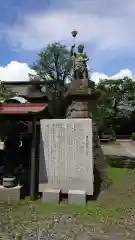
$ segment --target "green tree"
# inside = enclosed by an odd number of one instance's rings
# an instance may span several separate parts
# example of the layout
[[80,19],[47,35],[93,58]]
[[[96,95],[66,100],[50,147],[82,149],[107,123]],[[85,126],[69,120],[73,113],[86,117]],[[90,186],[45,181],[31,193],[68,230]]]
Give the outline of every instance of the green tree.
[[50,44],[38,54],[39,59],[34,63],[32,67],[43,80],[44,78],[45,83],[50,91],[56,90],[57,91],[61,91],[65,85],[67,79],[71,79],[71,63],[69,53],[66,46],[59,43],[52,43],[54,44]]
[[127,77],[124,77],[126,78],[115,80],[100,80],[100,81],[97,86],[97,89],[100,90],[101,94],[100,100],[98,106],[97,116],[99,123],[100,128],[102,129],[106,127],[107,129],[107,125],[112,124],[115,129],[116,129],[116,125],[117,119],[123,119],[124,122],[126,118],[128,120],[129,120],[131,116],[133,109],[132,105],[133,106],[135,102],[135,82],[131,79]]
[[71,79],[71,71],[72,63],[70,59],[70,54],[66,46],[59,43],[52,43],[54,44],[50,44],[38,54],[39,59],[33,64],[32,68],[36,71],[37,75],[41,77],[44,81],[48,98],[52,99],[52,103],[50,107],[51,111],[54,112],[57,117],[61,114],[60,111],[61,107],[60,106],[64,90],[66,85],[66,81]]

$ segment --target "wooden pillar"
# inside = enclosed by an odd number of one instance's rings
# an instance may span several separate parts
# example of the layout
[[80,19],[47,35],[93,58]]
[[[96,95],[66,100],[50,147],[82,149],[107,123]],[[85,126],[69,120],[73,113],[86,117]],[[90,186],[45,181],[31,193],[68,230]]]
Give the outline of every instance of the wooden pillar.
[[36,160],[37,150],[36,152],[37,148],[37,131],[36,120],[36,116],[34,116],[32,120],[32,143],[31,156],[30,173],[30,197],[33,201],[34,200],[37,198],[37,191],[36,187],[37,183],[36,184],[37,178],[37,173],[36,164],[37,166]]

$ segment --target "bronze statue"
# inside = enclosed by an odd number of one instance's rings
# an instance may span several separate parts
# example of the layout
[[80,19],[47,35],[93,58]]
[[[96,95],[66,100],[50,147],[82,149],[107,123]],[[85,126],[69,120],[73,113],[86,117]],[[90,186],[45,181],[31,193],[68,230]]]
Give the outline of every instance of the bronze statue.
[[89,59],[86,53],[87,52],[83,52],[84,48],[84,45],[80,44],[79,46],[78,44],[78,52],[74,52],[75,44],[71,47],[71,52],[70,52],[73,62],[73,71],[74,79],[84,79],[88,78],[88,75],[87,62]]

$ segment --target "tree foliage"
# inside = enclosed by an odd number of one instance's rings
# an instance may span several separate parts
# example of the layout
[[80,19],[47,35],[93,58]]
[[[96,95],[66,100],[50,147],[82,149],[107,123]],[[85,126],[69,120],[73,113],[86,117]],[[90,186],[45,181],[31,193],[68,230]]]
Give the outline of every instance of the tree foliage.
[[61,45],[60,43],[52,43],[54,44],[50,44],[38,54],[39,59],[34,63],[32,67],[43,80],[44,78],[45,83],[47,83],[47,86],[51,88],[51,90],[53,90],[61,88],[64,86],[67,79],[70,79],[71,75],[70,73],[71,67],[70,57],[69,52],[67,49],[65,45]]
[[[118,125],[118,121],[123,127],[124,125],[123,123],[134,119],[135,113],[134,115],[135,109],[134,110],[135,102],[135,83],[131,78],[125,77],[126,78],[115,80],[116,79],[102,80],[97,84],[96,88],[100,93],[100,98],[98,104],[98,108],[97,112],[96,117],[98,121],[100,128],[104,131],[105,128],[112,126],[115,131]],[[38,55],[38,61],[34,62],[32,67],[36,72],[39,77],[43,79],[46,87],[47,96],[53,100],[52,103],[55,114],[59,108],[59,104],[62,99],[63,92],[65,88],[67,79],[71,81],[71,73],[72,63],[69,52],[66,46],[56,42],[49,45],[41,51]]]
[[50,44],[39,53],[38,56],[39,59],[34,63],[32,67],[36,72],[39,77],[43,80],[46,88],[47,96],[50,99],[52,99],[52,107],[50,107],[55,114],[55,116],[59,116],[60,114],[60,106],[62,99],[63,92],[64,92],[67,80],[71,80],[71,72],[72,64],[69,51],[68,50],[66,46],[56,42],[57,43],[54,43]]
[[3,83],[4,82],[0,82],[0,102],[3,102],[15,96],[15,93],[12,92],[12,90],[7,88]]
[[101,94],[99,101],[97,114],[97,118],[99,122],[99,125],[102,130],[112,124],[115,129],[115,131],[118,124],[118,119],[123,119],[123,121],[129,121],[135,110],[134,106],[135,104],[135,82],[131,79],[127,77],[124,77],[126,78],[115,80],[100,80],[100,81],[97,85],[97,89],[99,89]]

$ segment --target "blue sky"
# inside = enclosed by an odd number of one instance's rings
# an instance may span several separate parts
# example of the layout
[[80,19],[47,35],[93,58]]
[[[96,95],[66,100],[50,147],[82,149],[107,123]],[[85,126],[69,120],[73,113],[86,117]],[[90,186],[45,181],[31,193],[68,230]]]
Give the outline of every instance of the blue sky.
[[59,41],[65,44],[69,47],[72,43],[72,38],[70,32],[75,28],[78,30],[77,43],[84,43],[86,51],[91,59],[89,66],[92,70],[93,74],[96,78],[100,76],[105,77],[115,75],[115,77],[125,75],[134,76],[135,74],[134,64],[135,60],[135,31],[134,27],[135,17],[135,0],[70,0],[66,1],[60,0],[31,0],[25,1],[11,0],[1,1],[0,14],[0,79],[5,80],[22,80],[27,78],[27,74],[29,70],[28,65],[35,61],[38,52],[49,43]]

